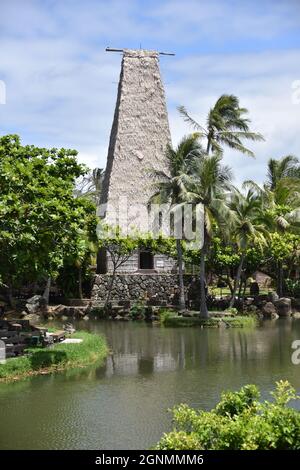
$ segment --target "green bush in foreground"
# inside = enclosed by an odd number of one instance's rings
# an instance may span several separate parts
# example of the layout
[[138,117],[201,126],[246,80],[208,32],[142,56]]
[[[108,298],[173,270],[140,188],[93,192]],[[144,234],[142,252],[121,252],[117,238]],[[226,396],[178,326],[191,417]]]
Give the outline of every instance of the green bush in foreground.
[[85,332],[76,332],[70,337],[83,339],[83,343],[71,344],[57,344],[49,348],[32,348],[28,350],[29,355],[8,359],[5,364],[0,364],[0,381],[6,381],[18,379],[28,376],[38,374],[45,371],[49,372],[74,367],[82,367],[93,363],[98,360],[102,359],[106,356],[108,351],[105,339],[101,336]]
[[246,385],[236,392],[224,392],[221,396],[221,400],[212,411],[193,410],[186,405],[180,405],[173,410],[175,428],[171,432],[164,435],[156,448],[162,450],[227,450],[243,450],[300,449],[300,412],[286,405],[292,400],[299,399],[296,395],[295,391],[287,381],[276,382],[277,386],[275,392],[270,392],[275,400],[261,403],[258,401],[260,394],[258,388],[253,385]]

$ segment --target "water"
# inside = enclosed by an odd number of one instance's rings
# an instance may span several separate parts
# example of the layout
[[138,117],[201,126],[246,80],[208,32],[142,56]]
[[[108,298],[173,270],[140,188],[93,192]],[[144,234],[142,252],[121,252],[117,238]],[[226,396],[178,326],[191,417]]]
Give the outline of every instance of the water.
[[278,320],[266,322],[261,328],[248,331],[240,329],[161,328],[143,323],[83,322],[80,328],[105,334],[113,354],[104,365],[45,376],[34,377],[28,380],[10,384],[0,384],[0,449],[144,449],[153,446],[171,425],[171,416],[167,409],[181,402],[207,409],[215,405],[222,390],[239,388],[242,384],[253,383],[259,385],[266,399],[276,380],[287,379],[300,391],[300,367],[291,363],[291,342],[295,339],[300,339],[300,320]]

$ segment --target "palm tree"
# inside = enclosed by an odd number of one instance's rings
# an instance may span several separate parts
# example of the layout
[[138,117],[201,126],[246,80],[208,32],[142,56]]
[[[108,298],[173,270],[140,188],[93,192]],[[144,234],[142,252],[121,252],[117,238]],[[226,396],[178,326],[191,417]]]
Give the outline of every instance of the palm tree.
[[208,318],[208,312],[206,300],[206,271],[205,262],[213,232],[214,226],[216,222],[224,231],[229,227],[231,214],[227,202],[227,191],[232,190],[232,172],[230,168],[221,164],[222,155],[218,153],[214,153],[209,155],[203,153],[190,161],[189,168],[190,179],[188,185],[187,200],[196,204],[202,204],[204,215],[203,240],[200,256],[200,316],[204,318]]
[[[179,206],[187,201],[187,195],[188,191],[186,186],[188,179],[188,164],[193,158],[198,159],[203,150],[198,141],[198,134],[192,134],[183,138],[175,149],[170,146],[167,147],[166,155],[169,166],[169,173],[161,171],[155,171],[153,175],[156,180],[155,185],[157,190],[155,194],[151,197],[150,202],[155,203],[169,203],[171,210],[174,214]],[[179,276],[179,307],[181,311],[185,309],[185,298],[183,274],[183,264],[182,241],[176,237],[176,246],[178,266]]]
[[[300,171],[299,158],[289,155],[278,160],[270,159],[268,163],[267,179],[262,188],[253,181],[246,181],[243,186],[252,188],[262,199],[264,206],[264,212],[265,221],[273,232],[283,233],[289,230],[290,231],[299,233],[300,219]],[[280,259],[277,264],[277,293],[281,298],[283,294],[283,263]]]
[[75,197],[85,197],[91,200],[97,207],[100,203],[100,198],[102,187],[103,180],[104,176],[104,169],[96,168],[91,170],[78,181],[76,187],[75,193]]
[[239,104],[239,99],[233,95],[222,94],[216,102],[214,106],[210,110],[208,114],[206,126],[202,126],[195,121],[188,113],[184,106],[180,106],[178,109],[184,120],[194,127],[202,138],[206,138],[207,143],[206,148],[207,154],[216,151],[222,154],[223,145],[253,157],[254,153],[243,144],[243,140],[260,141],[265,139],[261,134],[250,131],[249,126],[250,120],[246,117],[249,111],[245,108],[241,108]]
[[287,178],[296,179],[300,179],[300,162],[298,158],[291,155],[287,155],[278,160],[273,158],[269,159],[268,164],[267,180],[265,184],[271,191],[275,190],[278,183],[283,179]]
[[232,225],[231,236],[236,243],[240,253],[240,259],[236,275],[232,294],[229,307],[233,307],[235,302],[235,298],[240,282],[246,256],[247,249],[251,243],[257,246],[261,247],[266,244],[267,230],[264,223],[262,209],[262,201],[259,195],[250,189],[245,196],[236,189],[232,195],[229,207],[233,214],[232,219],[233,223]]

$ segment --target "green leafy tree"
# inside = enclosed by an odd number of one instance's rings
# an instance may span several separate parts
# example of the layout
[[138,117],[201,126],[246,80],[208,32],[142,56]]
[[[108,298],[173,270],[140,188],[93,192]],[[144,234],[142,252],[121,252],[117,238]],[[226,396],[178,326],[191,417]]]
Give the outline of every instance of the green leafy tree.
[[113,228],[103,224],[98,232],[99,242],[99,247],[105,250],[109,257],[109,261],[112,267],[112,272],[108,286],[104,307],[106,309],[110,301],[112,292],[114,286],[117,270],[128,261],[132,254],[140,245],[140,239],[137,237],[124,236],[121,232],[120,228],[117,227]]
[[32,145],[22,146],[19,137],[13,134],[0,138],[0,274],[7,289],[9,300],[13,303],[13,288],[25,282],[47,280],[45,293],[45,297],[48,302],[50,280],[56,278],[65,258],[71,250],[80,230],[86,230],[86,217],[93,217],[94,207],[90,202],[82,198],[74,198],[75,180],[85,173],[86,169],[76,161],[76,150],[38,148]]

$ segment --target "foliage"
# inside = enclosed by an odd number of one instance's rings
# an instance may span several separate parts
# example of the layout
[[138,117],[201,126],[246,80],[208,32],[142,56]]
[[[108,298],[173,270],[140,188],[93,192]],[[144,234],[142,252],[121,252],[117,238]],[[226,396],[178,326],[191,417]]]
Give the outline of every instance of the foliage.
[[185,121],[194,127],[198,132],[200,137],[206,139],[207,153],[214,152],[222,153],[225,146],[251,156],[255,154],[243,144],[243,140],[258,141],[264,140],[262,135],[251,131],[249,127],[250,119],[247,117],[248,109],[240,107],[239,100],[236,96],[232,95],[222,94],[218,99],[214,105],[210,110],[208,114],[205,126],[200,125],[190,117],[184,106],[178,108]]
[[159,320],[162,325],[165,325],[168,321],[171,318],[179,316],[177,315],[179,314],[175,311],[168,308],[161,308],[159,311]]
[[257,326],[257,321],[256,317],[252,316],[239,316],[229,317],[225,316],[220,318],[211,316],[208,318],[202,318],[198,316],[194,316],[190,317],[186,316],[176,316],[166,313],[164,317],[163,325],[170,327],[184,327],[199,326],[207,328],[215,327],[219,327],[223,326],[237,328],[252,328]]
[[145,315],[145,303],[140,301],[141,302],[136,302],[132,305],[130,309],[129,314],[132,320],[135,320],[144,319]]
[[15,358],[7,359],[5,364],[0,364],[0,381],[6,381],[19,379],[38,374],[42,372],[53,372],[57,370],[62,370],[67,368],[80,367],[91,364],[97,361],[101,361],[107,354],[108,351],[105,339],[101,336],[85,332],[78,331],[70,337],[83,339],[82,343],[65,344],[61,343],[57,344],[50,348],[32,348],[28,350],[28,355]]
[[165,450],[187,450],[191,449],[214,450],[266,450],[279,449],[283,450],[300,449],[300,412],[287,406],[291,400],[298,399],[294,390],[287,381],[276,382],[276,390],[272,393],[274,401],[258,402],[260,394],[256,386],[252,385],[246,385],[236,392],[226,392],[222,394],[220,402],[210,411],[194,410],[185,405],[180,405],[173,409],[173,414],[175,428],[169,433],[164,435],[158,444],[156,449]]
[[[0,137],[0,274],[3,281],[10,289],[25,282],[38,281],[51,277],[56,278],[66,259],[79,254],[82,237],[87,239],[91,236],[95,226],[95,213],[94,205],[84,197],[75,199],[73,194],[76,178],[84,174],[86,170],[84,166],[77,163],[76,157],[77,152],[73,150],[40,148],[33,146],[22,146],[19,137],[15,135]],[[85,257],[83,252],[80,256]]]
[[154,171],[156,191],[154,195],[150,198],[150,202],[155,203],[161,203],[169,205],[169,212],[173,217],[173,227],[170,227],[173,234],[176,238],[175,242],[176,246],[176,256],[178,264],[179,280],[179,306],[181,311],[185,310],[185,295],[183,275],[183,245],[182,241],[183,237],[182,228],[184,224],[182,206],[185,203],[189,201],[189,183],[190,179],[189,170],[190,161],[199,159],[203,154],[203,150],[198,140],[198,134],[192,134],[183,138],[175,149],[170,146],[167,147],[166,156],[168,163],[168,172]]
[[222,320],[226,325],[227,327],[238,328],[253,328],[257,326],[258,325],[258,321],[256,316],[254,315],[249,315],[245,316],[240,315],[236,315],[232,317],[226,317],[222,318]]
[[295,259],[295,257],[300,261],[300,237],[294,234],[288,233],[283,233],[273,232],[270,237],[269,252],[272,257],[275,261],[283,261],[287,260],[291,258]]
[[98,319],[103,319],[107,317],[107,313],[103,307],[92,307],[90,311],[90,315],[93,316]]
[[96,207],[100,204],[100,199],[102,186],[104,175],[103,169],[95,168],[79,178],[76,183],[75,193],[76,197],[83,197],[87,198],[93,202]]
[[225,311],[231,313],[233,315],[237,315],[238,311],[235,307],[230,307],[232,308],[229,308]]
[[293,297],[300,298],[300,279],[286,279],[285,282],[285,289],[287,292],[287,293]]

